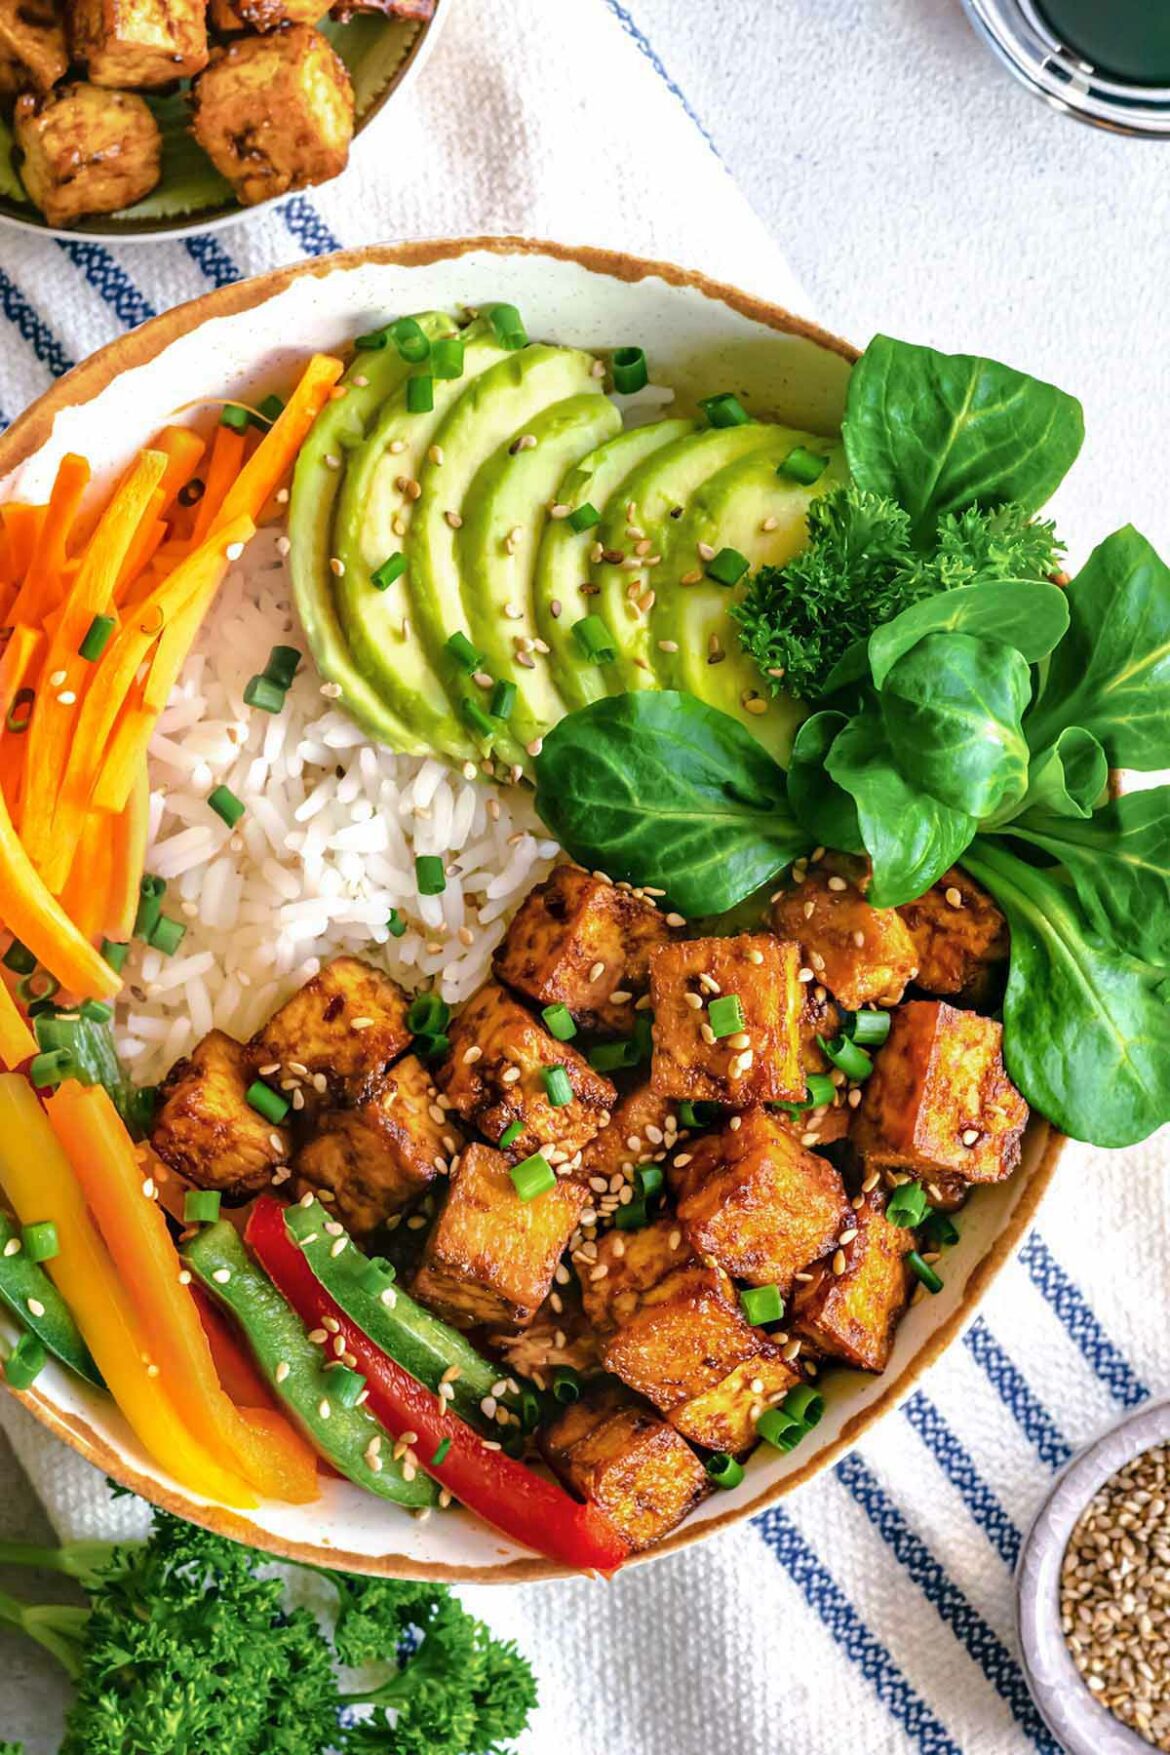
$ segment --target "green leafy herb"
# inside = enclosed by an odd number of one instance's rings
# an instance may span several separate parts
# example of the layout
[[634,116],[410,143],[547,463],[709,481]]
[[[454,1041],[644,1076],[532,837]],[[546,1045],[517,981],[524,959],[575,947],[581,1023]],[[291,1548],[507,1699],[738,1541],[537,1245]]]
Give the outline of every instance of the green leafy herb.
[[1035,811],[1062,816],[1088,818],[1103,797],[1108,780],[1109,765],[1102,746],[1095,736],[1079,727],[1071,726],[1062,731],[1053,744],[1034,757],[1029,765],[1027,793],[1017,808],[1020,815]]
[[1054,649],[1070,625],[1066,593],[1054,584],[1030,580],[1006,579],[993,583],[956,587],[915,604],[873,632],[868,645],[869,668],[875,685],[881,689],[892,666],[927,634],[950,632],[1007,642],[1031,664],[1039,661]]
[[828,774],[825,763],[836,737],[849,722],[847,715],[841,712],[827,710],[813,715],[801,725],[794,740],[788,772],[788,797],[794,816],[815,843],[856,855],[867,850],[859,826],[857,806],[852,796]]

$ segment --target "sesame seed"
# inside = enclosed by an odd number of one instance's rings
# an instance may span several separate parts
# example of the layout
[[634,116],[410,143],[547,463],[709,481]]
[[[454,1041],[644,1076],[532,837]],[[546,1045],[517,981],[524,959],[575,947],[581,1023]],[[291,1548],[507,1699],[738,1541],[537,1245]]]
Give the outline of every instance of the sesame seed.
[[776,529],[778,525],[778,518],[774,515],[769,515],[761,522],[761,530],[764,532],[770,532]]
[[833,1257],[832,1266],[832,1270],[835,1276],[840,1276],[845,1272],[846,1264],[846,1257],[843,1249],[838,1248]]
[[187,1285],[191,1283],[192,1277],[190,1271],[184,1268],[179,1271],[178,1278],[178,1282],[182,1285]]
[[505,1084],[512,1084],[518,1081],[521,1076],[521,1069],[515,1066],[511,1066],[503,1070],[501,1077],[501,1082]]
[[668,1241],[671,1251],[675,1251],[681,1246],[682,1240],[682,1231],[676,1228],[671,1231]]
[[592,1268],[589,1277],[591,1282],[598,1282],[606,1277],[608,1273],[608,1268],[606,1264],[602,1263]]
[[698,1010],[702,1010],[704,1001],[699,994],[689,991],[685,991],[683,997],[685,1002],[691,1009]]
[[453,529],[461,529],[463,522],[462,516],[457,512],[453,510],[447,510],[444,514],[445,521]]
[[851,935],[853,944],[858,948],[863,948],[865,944],[865,934],[863,930],[859,929],[855,929]]
[[317,1411],[321,1419],[326,1420],[330,1418],[332,1410],[330,1400],[324,1397],[318,1402]]
[[67,679],[67,670],[63,669],[58,669],[51,673],[48,680],[51,687],[60,687]]
[[76,703],[77,697],[75,692],[71,691],[63,691],[56,697],[59,704],[66,707],[71,706]]
[[835,874],[829,877],[827,881],[828,890],[838,893],[846,891],[848,887],[846,880]]
[[339,557],[332,557],[329,563],[330,569],[333,574],[338,577],[344,577],[346,569],[344,563]]
[[42,1302],[34,1297],[29,1297],[26,1301],[26,1306],[29,1312],[35,1317],[42,1317],[45,1313],[45,1308]]
[[481,1399],[479,1406],[482,1413],[489,1419],[493,1419],[497,1411],[497,1398],[493,1395],[488,1395]]
[[847,1099],[848,1104],[851,1108],[855,1108],[859,1106],[862,1100],[862,1093],[860,1088],[855,1087],[849,1091]]
[[275,1382],[279,1384],[286,1380],[290,1372],[290,1366],[287,1361],[281,1360],[276,1365],[273,1373]]
[[854,1226],[849,1228],[841,1233],[839,1239],[839,1244],[843,1247],[854,1241],[858,1234],[858,1228]]
[[6,1258],[12,1256],[20,1252],[22,1246],[20,1238],[12,1237],[4,1245],[3,1254]]
[[589,970],[588,979],[591,984],[598,981],[605,972],[605,965],[604,961],[596,961]]
[[949,886],[945,892],[945,899],[948,905],[956,909],[961,908],[963,904],[963,898],[961,893],[956,886]]
[[980,1131],[975,1128],[968,1128],[963,1131],[961,1136],[962,1142],[965,1147],[972,1147],[977,1143],[980,1137]]
[[468,1065],[472,1064],[482,1057],[483,1051],[482,1047],[478,1045],[472,1045],[465,1052],[462,1058],[463,1064]]
[[670,912],[665,916],[665,920],[668,927],[679,928],[683,927],[686,923],[685,917],[677,912]]
[[699,541],[696,545],[696,550],[700,559],[707,562],[713,559],[716,551],[711,545],[703,541]]
[[213,1271],[211,1276],[214,1281],[219,1284],[227,1284],[231,1278],[230,1270],[226,1268],[220,1268]]
[[332,1244],[330,1248],[330,1255],[333,1259],[337,1257],[347,1248],[348,1240],[346,1237],[338,1237]]

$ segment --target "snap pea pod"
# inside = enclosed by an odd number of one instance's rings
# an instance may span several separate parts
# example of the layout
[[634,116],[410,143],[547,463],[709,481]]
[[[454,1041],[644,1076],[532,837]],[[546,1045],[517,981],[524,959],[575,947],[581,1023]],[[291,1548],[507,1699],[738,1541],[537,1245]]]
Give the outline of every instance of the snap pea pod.
[[439,1489],[421,1470],[407,1481],[402,1462],[391,1460],[389,1443],[371,1444],[383,1435],[383,1428],[360,1406],[347,1406],[335,1391],[342,1380],[324,1348],[311,1341],[299,1318],[266,1275],[250,1258],[237,1232],[227,1220],[221,1220],[202,1229],[181,1248],[188,1266],[207,1292],[234,1317],[268,1383],[317,1449],[340,1473],[375,1494],[411,1509],[435,1504]]
[[63,1297],[42,1267],[28,1256],[24,1249],[10,1253],[3,1252],[10,1241],[20,1241],[20,1229],[7,1214],[0,1213],[0,1299],[12,1312],[23,1328],[35,1336],[48,1351],[82,1378],[100,1388],[105,1388],[104,1380]]
[[452,1411],[480,1430],[490,1430],[496,1422],[480,1406],[487,1397],[520,1416],[522,1394],[506,1390],[498,1396],[494,1393],[507,1373],[483,1357],[464,1336],[422,1306],[393,1282],[393,1271],[385,1264],[364,1255],[319,1201],[288,1208],[285,1222],[318,1281],[369,1339],[424,1385],[438,1393],[441,1383],[450,1384]]

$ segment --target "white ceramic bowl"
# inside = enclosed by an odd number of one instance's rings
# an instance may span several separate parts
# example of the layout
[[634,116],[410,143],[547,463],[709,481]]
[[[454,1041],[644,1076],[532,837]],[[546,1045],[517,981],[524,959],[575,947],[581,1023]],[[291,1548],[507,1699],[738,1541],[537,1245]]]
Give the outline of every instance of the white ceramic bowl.
[[[346,253],[224,288],[157,318],[107,347],[61,380],[0,438],[0,497],[44,495],[61,454],[80,450],[110,476],[172,413],[202,397],[248,397],[282,381],[309,350],[336,347],[394,314],[503,299],[520,307],[532,335],[593,347],[644,344],[655,380],[694,395],[751,385],[755,408],[830,434],[839,423],[853,349],[792,315],[689,271],[611,253],[503,238],[425,242]],[[23,1401],[47,1426],[111,1475],[158,1504],[274,1552],[308,1559],[328,1557],[355,1570],[500,1583],[554,1576],[560,1569],[515,1547],[459,1511],[417,1523],[342,1481],[324,1480],[322,1500],[308,1508],[267,1505],[244,1517],[192,1497],[148,1462],[111,1402],[50,1366]],[[762,1509],[835,1461],[902,1398],[972,1318],[988,1285],[1017,1246],[1050,1179],[1061,1141],[1044,1122],[1034,1121],[1026,1137],[1022,1167],[1007,1183],[977,1191],[964,1213],[961,1242],[946,1256],[944,1292],[915,1303],[899,1330],[891,1367],[879,1378],[837,1371],[829,1377],[824,1420],[790,1457],[760,1447],[737,1490],[716,1495],[654,1553],[668,1552]]]

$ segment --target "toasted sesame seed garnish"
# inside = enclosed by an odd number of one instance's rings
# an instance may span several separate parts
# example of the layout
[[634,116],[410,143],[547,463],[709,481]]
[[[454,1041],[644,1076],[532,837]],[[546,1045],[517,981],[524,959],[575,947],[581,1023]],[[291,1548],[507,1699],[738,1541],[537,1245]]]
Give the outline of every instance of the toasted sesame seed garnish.
[[963,907],[963,898],[961,893],[956,886],[949,886],[944,893],[946,902],[950,906],[957,909]]
[[22,1245],[20,1238],[12,1237],[4,1244],[3,1255],[9,1257],[20,1252]]
[[51,673],[48,679],[50,686],[55,687],[60,687],[67,679],[67,669],[58,669]]
[[863,930],[859,928],[853,931],[851,935],[853,944],[858,948],[863,948],[865,944],[865,934]]
[[223,1284],[227,1284],[231,1278],[230,1270],[226,1268],[220,1268],[213,1271],[211,1277],[216,1283]]
[[713,559],[716,551],[712,546],[704,541],[699,541],[696,545],[696,551],[700,559],[707,562]]
[[56,698],[59,704],[66,707],[74,705],[77,699],[76,693],[72,691],[66,690],[58,694]]
[[665,921],[668,927],[677,928],[683,927],[686,923],[685,917],[676,911],[673,911],[666,914]]
[[457,511],[451,510],[444,511],[445,522],[453,529],[461,529],[463,522],[462,516]]
[[838,1248],[833,1256],[832,1265],[832,1270],[835,1276],[839,1276],[844,1273],[846,1266],[846,1257],[843,1249]]
[[397,1299],[397,1290],[392,1286],[386,1286],[379,1294],[380,1301],[388,1308],[392,1308],[396,1305]]
[[26,1306],[30,1314],[36,1317],[42,1317],[45,1313],[45,1308],[42,1302],[35,1298],[30,1296],[26,1301]]
[[843,1247],[853,1242],[858,1235],[858,1227],[852,1226],[841,1233],[838,1240],[839,1244]]
[[[796,1339],[790,1341],[783,1346],[781,1356],[784,1362],[791,1363],[798,1357],[802,1348],[802,1340]],[[806,1280],[812,1277],[805,1275]],[[797,1279],[803,1277],[798,1275]]]
[[763,532],[770,532],[776,529],[778,525],[778,518],[774,515],[768,515],[762,522],[760,527]]
[[683,993],[684,1002],[692,1009],[697,1010],[702,1010],[704,1002],[700,995],[688,990]]
[[748,1031],[739,1031],[726,1038],[726,1046],[731,1049],[741,1051],[751,1046],[751,1038]]
[[961,1135],[962,1144],[966,1147],[972,1147],[977,1143],[980,1137],[980,1130],[973,1128],[966,1128]]
[[848,887],[847,881],[843,878],[833,873],[827,880],[827,886],[829,890],[837,893],[846,891]]
[[323,460],[326,467],[332,470],[338,470],[341,466],[341,459],[335,455],[330,453],[326,453]]
[[608,1273],[608,1268],[606,1264],[602,1263],[593,1267],[590,1272],[589,1277],[591,1282],[598,1282],[606,1277]]
[[862,1100],[862,1093],[860,1087],[855,1087],[848,1092],[847,1103],[851,1108],[855,1108],[859,1106]]
[[468,1065],[472,1064],[482,1057],[483,1050],[480,1045],[476,1044],[469,1047],[465,1052],[462,1058],[463,1064]]
[[512,1084],[518,1081],[521,1076],[521,1068],[514,1066],[509,1066],[501,1073],[501,1082],[505,1084]]

